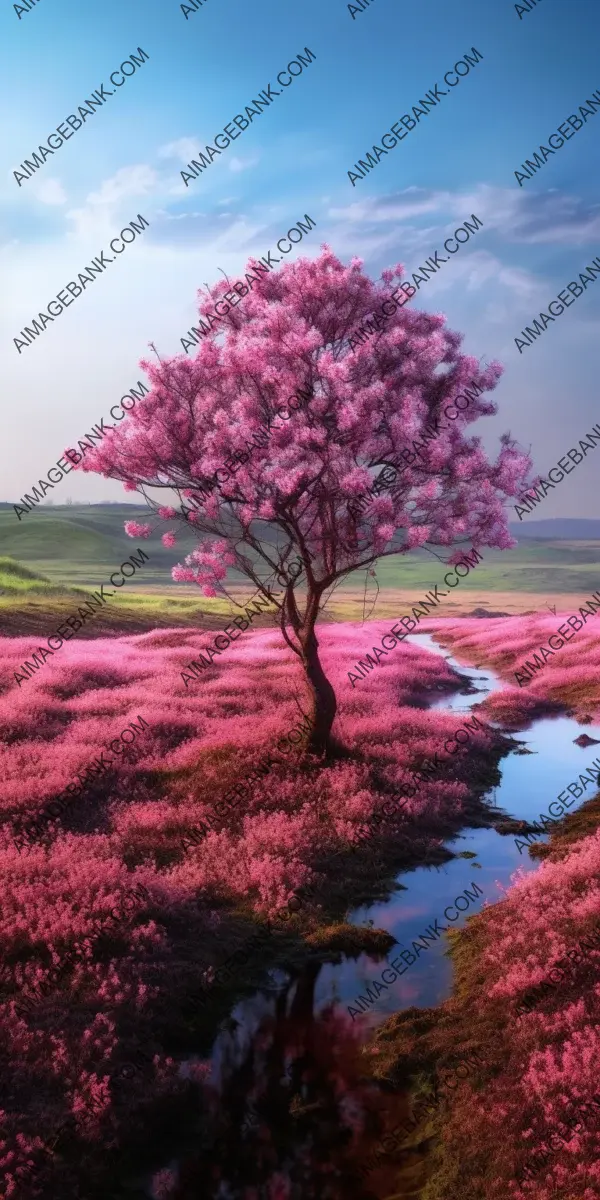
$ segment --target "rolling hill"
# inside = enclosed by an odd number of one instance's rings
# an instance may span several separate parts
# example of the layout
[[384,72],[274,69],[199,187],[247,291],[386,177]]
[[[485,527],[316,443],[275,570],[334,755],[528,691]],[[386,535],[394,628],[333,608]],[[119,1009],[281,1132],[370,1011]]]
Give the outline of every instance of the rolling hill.
[[[97,587],[135,550],[138,543],[124,535],[123,522],[128,519],[148,520],[148,510],[140,505],[114,504],[48,506],[36,509],[18,522],[11,505],[0,505],[0,553],[27,567],[41,577],[28,589],[24,575],[19,589],[47,593],[50,585],[62,590],[74,587]],[[517,548],[505,552],[485,550],[483,561],[459,590],[474,593],[530,593],[551,600],[560,594],[588,595],[600,585],[600,521],[562,518],[511,525],[511,532],[520,539]],[[194,587],[173,584],[170,571],[197,543],[192,532],[183,531],[173,549],[163,547],[158,534],[141,543],[151,558],[119,600],[119,610],[125,605],[132,616],[134,609],[169,612],[171,617],[218,611],[219,602],[206,601]],[[377,565],[377,582],[382,593],[424,592],[441,578],[441,563],[426,551],[417,551],[405,559],[383,560]],[[348,597],[363,594],[364,570],[341,583],[337,595]],[[232,577],[233,590],[248,594],[248,584],[241,576]],[[17,590],[14,586],[8,590],[15,600]],[[9,597],[5,589],[4,609]]]

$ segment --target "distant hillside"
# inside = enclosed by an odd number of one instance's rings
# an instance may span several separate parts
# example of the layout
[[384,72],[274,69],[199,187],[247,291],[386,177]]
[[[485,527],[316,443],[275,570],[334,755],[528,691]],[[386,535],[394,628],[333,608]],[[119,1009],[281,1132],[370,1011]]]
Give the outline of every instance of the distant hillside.
[[[32,565],[53,581],[91,584],[99,580],[97,567],[108,567],[113,570],[129,557],[139,543],[127,537],[123,528],[124,521],[135,519],[148,522],[151,516],[145,506],[124,504],[98,505],[73,505],[38,507],[19,521],[11,507],[0,506],[0,546],[3,554]],[[147,546],[150,562],[144,572],[145,583],[163,583],[172,566],[191,550],[197,542],[192,533],[183,532],[178,540],[177,550],[164,548],[158,536],[152,538]],[[163,533],[169,527],[159,521]]]
[[[122,522],[128,519],[148,520],[149,511],[145,506],[134,503],[120,502],[104,502],[96,504],[81,504],[45,506],[34,510],[19,522],[14,513],[12,504],[0,501],[0,534],[4,536],[25,529],[29,521],[33,525],[40,521],[46,521],[54,519],[83,522],[88,526],[108,530],[114,534],[118,531],[123,535]],[[554,518],[542,520],[525,520],[521,522],[509,522],[509,528],[512,535],[519,538],[586,540],[600,540],[600,519],[574,518]]]
[[[48,587],[97,587],[142,544],[151,558],[127,589],[127,597],[140,590],[146,594],[157,588],[173,597],[197,596],[197,588],[173,584],[170,570],[198,544],[194,532],[172,522],[178,536],[175,548],[164,548],[159,535],[170,527],[158,519],[156,534],[147,541],[129,540],[122,526],[126,519],[155,523],[146,506],[127,504],[57,505],[35,509],[19,522],[11,506],[0,504],[0,548],[3,554],[28,565],[39,577],[33,586],[41,590]],[[484,561],[461,588],[484,592],[528,592],[551,596],[561,593],[587,594],[597,586],[597,566],[600,560],[600,520],[558,518],[512,524],[509,528],[520,544],[511,551],[484,550]],[[438,565],[432,555],[420,550],[403,559],[383,559],[377,566],[377,585],[386,591],[403,588],[427,591],[435,581]],[[364,571],[348,577],[337,589],[344,593],[364,586]],[[233,571],[230,583],[246,589],[247,582]]]
[[527,538],[580,540],[600,540],[600,520],[579,518],[556,518],[554,519],[525,521],[521,522],[509,523],[510,532],[519,539]]

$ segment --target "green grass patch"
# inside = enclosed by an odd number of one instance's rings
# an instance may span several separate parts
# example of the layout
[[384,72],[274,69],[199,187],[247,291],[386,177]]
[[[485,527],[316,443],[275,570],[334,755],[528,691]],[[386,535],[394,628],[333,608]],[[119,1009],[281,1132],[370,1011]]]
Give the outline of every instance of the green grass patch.
[[7,593],[12,597],[22,597],[28,594],[35,593],[53,594],[65,592],[66,588],[58,588],[45,576],[29,568],[7,556],[0,556],[0,596]]

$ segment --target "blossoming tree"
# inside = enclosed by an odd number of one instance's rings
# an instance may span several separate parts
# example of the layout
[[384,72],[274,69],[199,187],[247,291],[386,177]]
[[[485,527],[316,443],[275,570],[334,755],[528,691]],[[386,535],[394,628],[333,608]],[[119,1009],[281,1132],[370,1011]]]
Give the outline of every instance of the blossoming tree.
[[[512,546],[503,509],[505,498],[521,494],[531,462],[504,434],[496,463],[489,461],[477,437],[467,436],[467,425],[497,409],[483,394],[495,387],[502,370],[496,362],[482,369],[474,358],[459,353],[461,335],[446,329],[446,317],[413,310],[399,286],[403,267],[384,270],[377,284],[364,275],[359,258],[344,266],[326,246],[315,260],[300,259],[273,273],[250,259],[245,284],[217,283],[210,298],[200,294],[200,346],[194,358],[183,355],[143,364],[152,389],[123,425],[85,456],[80,468],[123,481],[127,490],[138,490],[160,518],[194,527],[200,544],[172,573],[174,580],[197,582],[206,595],[214,595],[233,566],[267,598],[270,581],[278,577],[284,592],[277,604],[282,635],[304,667],[310,699],[311,750],[326,750],[337,702],[319,658],[316,622],[327,593],[339,580],[383,557],[407,555],[414,547]],[[372,335],[357,345],[352,332],[383,303],[389,314]],[[374,473],[393,464],[402,465],[393,487],[371,496]],[[230,307],[225,321],[213,319],[214,301],[225,293]],[[129,521],[125,528],[133,537],[148,536],[152,528]],[[159,504],[146,489],[169,491],[170,505]],[[467,406],[453,404],[467,387],[471,398]],[[172,529],[162,537],[167,546],[176,542]]]

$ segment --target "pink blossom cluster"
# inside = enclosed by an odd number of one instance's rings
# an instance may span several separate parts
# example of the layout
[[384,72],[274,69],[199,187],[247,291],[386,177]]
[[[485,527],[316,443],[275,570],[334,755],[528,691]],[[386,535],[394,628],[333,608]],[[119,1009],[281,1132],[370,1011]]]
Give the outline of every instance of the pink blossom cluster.
[[135,520],[129,520],[124,523],[124,528],[127,535],[132,538],[142,538],[146,539],[152,534],[152,527],[146,523],[141,523]]
[[229,548],[228,543],[222,539],[215,539],[211,541],[205,541],[202,545],[191,552],[185,559],[185,567],[178,565],[173,568],[171,573],[174,581],[194,583],[201,587],[203,594],[212,597],[218,594],[217,587],[227,577],[227,568],[235,564],[235,558]]

